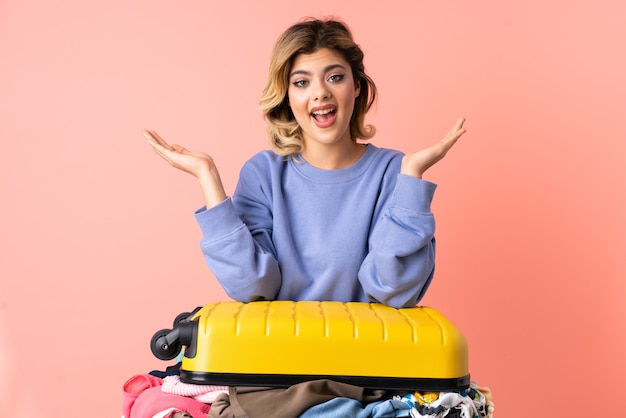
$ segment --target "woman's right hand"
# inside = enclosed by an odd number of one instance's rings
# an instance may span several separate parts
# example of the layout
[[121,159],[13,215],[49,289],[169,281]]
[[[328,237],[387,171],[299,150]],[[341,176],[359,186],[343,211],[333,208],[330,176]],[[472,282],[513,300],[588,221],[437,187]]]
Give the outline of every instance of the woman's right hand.
[[144,130],[143,134],[147,141],[152,147],[154,151],[174,167],[193,175],[198,178],[215,168],[214,162],[208,154],[201,152],[192,152],[177,144],[171,146],[154,131]]
[[212,158],[207,153],[190,151],[177,144],[170,145],[158,135],[155,131],[149,130],[143,130],[143,134],[147,141],[152,147],[154,151],[174,167],[195,176],[200,182],[205,198],[207,209],[225,200],[226,196],[217,168]]

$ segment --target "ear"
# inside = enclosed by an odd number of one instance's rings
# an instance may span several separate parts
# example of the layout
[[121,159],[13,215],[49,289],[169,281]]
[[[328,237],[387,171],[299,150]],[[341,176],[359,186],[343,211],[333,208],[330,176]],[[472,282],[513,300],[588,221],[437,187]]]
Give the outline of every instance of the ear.
[[361,84],[361,80],[360,80],[356,82],[355,83],[355,98],[359,96],[360,94]]

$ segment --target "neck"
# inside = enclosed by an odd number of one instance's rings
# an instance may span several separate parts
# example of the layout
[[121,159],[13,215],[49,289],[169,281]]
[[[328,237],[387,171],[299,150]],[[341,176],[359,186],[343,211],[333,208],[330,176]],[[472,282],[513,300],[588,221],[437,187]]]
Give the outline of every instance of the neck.
[[305,147],[302,153],[302,158],[311,165],[317,168],[327,170],[337,170],[346,168],[352,165],[362,156],[367,146],[353,141],[342,144],[324,145],[319,144],[313,147]]

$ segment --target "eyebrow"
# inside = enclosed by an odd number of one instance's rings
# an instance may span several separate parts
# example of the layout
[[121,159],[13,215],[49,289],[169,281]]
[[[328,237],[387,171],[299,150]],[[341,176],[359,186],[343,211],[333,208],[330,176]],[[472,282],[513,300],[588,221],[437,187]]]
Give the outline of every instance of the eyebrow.
[[[325,67],[323,72],[326,73],[333,70],[337,68],[343,69],[345,70],[344,66],[340,64],[332,64],[326,67]],[[291,71],[290,78],[294,76],[295,75],[311,75],[311,72],[304,70],[296,70],[292,72]]]

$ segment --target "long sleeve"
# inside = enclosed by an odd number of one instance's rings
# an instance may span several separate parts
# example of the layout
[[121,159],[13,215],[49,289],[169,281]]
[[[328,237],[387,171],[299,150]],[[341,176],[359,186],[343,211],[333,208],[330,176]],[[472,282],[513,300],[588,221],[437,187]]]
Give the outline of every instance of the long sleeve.
[[[208,210],[203,208],[196,212],[195,216],[203,235],[201,242],[201,250],[208,265],[228,295],[235,300],[246,302],[256,300],[274,300],[281,285],[281,276],[277,261],[270,246],[271,240],[255,239],[234,208],[231,199],[226,199],[224,202]],[[265,246],[261,245],[259,241],[265,241]]]
[[403,175],[398,175],[397,182],[391,195],[374,227],[369,240],[369,251],[359,271],[359,280],[366,294],[371,300],[396,307],[407,307],[416,305],[423,297],[433,277],[435,264],[435,221],[430,207],[436,187],[433,183]]

